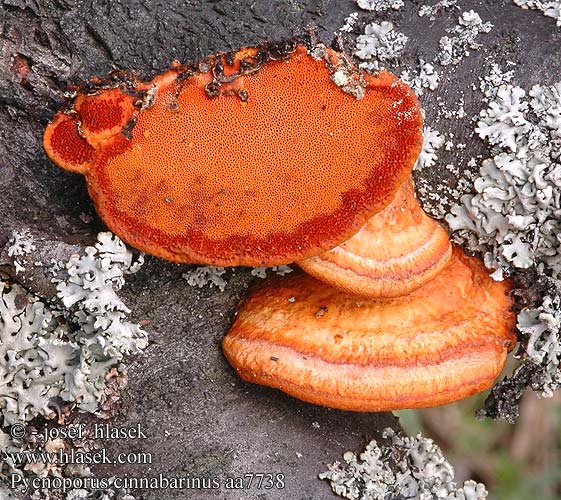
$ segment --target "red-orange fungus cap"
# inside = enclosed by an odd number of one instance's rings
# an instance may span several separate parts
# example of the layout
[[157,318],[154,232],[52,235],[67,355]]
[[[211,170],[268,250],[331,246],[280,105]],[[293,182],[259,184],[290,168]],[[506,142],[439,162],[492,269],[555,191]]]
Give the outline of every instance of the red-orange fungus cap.
[[64,113],[58,113],[45,131],[43,140],[48,154],[52,161],[70,171],[85,174],[91,166],[95,150],[80,134],[78,129],[79,125],[78,121],[74,118]]
[[241,305],[233,325],[222,344],[226,358],[244,380],[276,388],[307,402],[350,411],[386,411],[437,406],[460,400],[490,387],[503,368],[509,351],[515,346],[516,315],[512,312],[511,283],[493,281],[483,263],[476,258],[466,256],[459,247],[455,247],[449,264],[431,281],[406,296],[382,299],[366,299],[345,293],[311,277],[297,272],[271,279],[252,288],[246,301]]
[[114,88],[95,95],[78,95],[74,103],[74,108],[81,118],[81,129],[88,142],[100,147],[103,141],[121,133],[123,129],[133,117],[135,109],[134,106],[134,97],[124,94],[120,89]]
[[355,69],[344,55],[319,46],[310,49],[298,44],[268,44],[231,53],[222,53],[193,65],[177,65],[145,84],[126,74],[112,76],[112,80],[84,88],[66,113],[58,113],[45,132],[44,145],[49,157],[62,168],[84,174],[96,209],[109,228],[132,246],[172,261],[219,265],[276,265],[301,260],[332,248],[354,235],[373,214],[383,209],[409,174],[420,149],[422,120],[416,96],[405,84],[387,71],[372,76]]

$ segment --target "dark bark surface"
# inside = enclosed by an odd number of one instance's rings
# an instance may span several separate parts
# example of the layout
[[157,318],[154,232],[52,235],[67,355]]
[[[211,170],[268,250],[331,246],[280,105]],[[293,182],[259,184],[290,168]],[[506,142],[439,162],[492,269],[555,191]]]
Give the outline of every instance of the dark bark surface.
[[[228,329],[237,304],[251,278],[246,270],[235,271],[225,292],[192,289],[181,277],[186,268],[150,258],[143,271],[130,279],[123,296],[138,320],[148,319],[151,344],[144,355],[130,364],[129,383],[116,424],[133,426],[140,422],[149,439],[142,442],[107,442],[111,451],[144,451],[153,453],[154,463],[150,466],[98,468],[97,474],[210,477],[240,476],[253,472],[286,474],[286,489],[266,491],[147,491],[145,499],[204,498],[316,499],[332,497],[327,484],[316,480],[317,473],[347,450],[359,450],[375,431],[396,423],[391,415],[351,414],[307,405],[273,390],[241,383],[221,355],[219,342]],[[309,23],[317,26],[322,40],[329,42],[348,14],[358,9],[351,0],[215,1],[2,0],[0,8],[0,247],[6,242],[11,230],[26,227],[48,239],[82,246],[91,243],[103,224],[97,219],[81,176],[69,174],[51,165],[41,147],[41,131],[63,101],[66,84],[105,74],[115,68],[134,69],[145,78],[167,68],[172,60],[190,61],[214,52],[301,33]],[[509,0],[485,1],[460,1],[462,10],[474,9],[496,26],[492,33],[481,37],[487,49],[472,55],[447,75],[438,92],[424,97],[428,125],[456,133],[456,141],[468,144],[465,151],[444,153],[440,169],[423,173],[437,193],[441,184],[458,182],[444,167],[449,160],[461,165],[484,150],[464,122],[436,123],[437,97],[452,109],[463,96],[468,114],[475,114],[482,108],[481,95],[472,89],[490,63],[487,57],[504,64],[508,59],[519,64],[520,84],[551,83],[561,79],[561,33],[551,19],[515,7]],[[410,39],[403,66],[416,63],[418,56],[430,61],[438,49],[438,41],[461,11],[439,15],[435,21],[417,17],[417,2],[407,2],[404,10],[379,16],[394,21]],[[376,15],[361,12],[357,28]]]

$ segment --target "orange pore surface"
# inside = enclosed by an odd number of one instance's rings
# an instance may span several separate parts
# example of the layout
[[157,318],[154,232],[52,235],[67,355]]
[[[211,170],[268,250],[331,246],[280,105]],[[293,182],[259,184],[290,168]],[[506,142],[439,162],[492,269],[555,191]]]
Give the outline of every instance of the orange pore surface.
[[[220,265],[271,265],[294,262],[332,248],[355,234],[372,214],[384,208],[410,172],[421,146],[421,117],[416,97],[406,85],[386,71],[377,76],[361,75],[368,84],[364,98],[358,100],[331,81],[332,71],[324,59],[316,60],[301,45],[285,60],[268,61],[256,71],[244,74],[223,85],[223,90],[217,97],[209,97],[204,89],[213,76],[200,71],[185,79],[173,68],[143,87],[155,86],[157,93],[152,107],[138,111],[131,131],[117,134],[132,115],[132,98],[117,89],[102,90],[94,99],[97,107],[83,98],[75,108],[82,125],[68,141],[81,146],[81,156],[85,156],[83,139],[96,150],[86,169],[65,165],[53,144],[61,139],[53,131],[44,143],[50,158],[64,168],[85,173],[90,194],[102,219],[114,232],[136,248],[173,261]],[[239,65],[225,66],[224,75],[230,75]],[[98,119],[88,119],[93,108],[98,115],[103,110]],[[109,110],[115,101],[122,111]],[[109,119],[102,117],[104,105]],[[329,51],[330,57],[340,57]]]

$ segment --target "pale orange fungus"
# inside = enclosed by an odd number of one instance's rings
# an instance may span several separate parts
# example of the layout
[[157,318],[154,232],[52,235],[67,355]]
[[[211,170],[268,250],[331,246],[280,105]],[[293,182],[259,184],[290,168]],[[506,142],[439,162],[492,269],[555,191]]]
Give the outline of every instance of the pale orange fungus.
[[385,411],[436,406],[462,399],[489,387],[502,370],[508,353],[515,343],[515,314],[511,311],[512,301],[508,295],[510,283],[492,281],[482,263],[476,258],[466,256],[460,248],[455,247],[449,265],[431,281],[406,296],[386,299],[368,299],[346,294],[307,275],[295,273],[281,278],[277,277],[254,289],[239,311],[233,326],[223,341],[223,350],[228,360],[244,380],[277,388],[304,401],[345,410],[364,411]]
[[350,293],[368,297],[394,297],[404,295],[420,287],[435,277],[446,265],[450,260],[452,249],[447,233],[438,223],[425,214],[415,196],[413,180],[409,178],[400,188],[391,204],[371,218],[360,231],[347,241],[327,252],[298,263],[303,270],[319,279]]
[[372,214],[384,209],[410,172],[421,146],[421,116],[416,96],[403,82],[384,70],[374,77],[355,70],[344,55],[316,46],[312,54],[302,45],[284,45],[249,47],[236,53],[220,54],[194,65],[176,66],[147,83],[140,83],[129,74],[113,75],[109,82],[102,82],[79,93],[71,109],[56,115],[44,134],[44,146],[50,158],[62,168],[84,174],[97,211],[110,229],[130,244],[142,250],[173,261],[208,264],[266,266],[293,262],[321,253],[345,241],[360,229]]

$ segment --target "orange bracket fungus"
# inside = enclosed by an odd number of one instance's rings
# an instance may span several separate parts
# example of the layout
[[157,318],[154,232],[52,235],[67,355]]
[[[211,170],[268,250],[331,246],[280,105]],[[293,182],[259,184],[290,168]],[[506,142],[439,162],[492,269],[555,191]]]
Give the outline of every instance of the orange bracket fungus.
[[172,261],[218,265],[270,266],[303,260],[333,248],[353,236],[372,216],[389,204],[401,183],[408,177],[421,146],[421,114],[416,96],[402,81],[384,70],[372,76],[354,68],[346,55],[302,40],[246,48],[230,53],[221,53],[195,64],[177,65],[149,82],[139,82],[132,74],[118,71],[105,80],[97,79],[80,88],[76,98],[67,110],[59,112],[44,133],[44,147],[50,159],[62,168],[83,174],[97,211],[109,228],[133,247]]
[[394,297],[404,295],[418,288],[435,277],[448,264],[452,252],[450,242],[446,231],[423,211],[415,196],[413,180],[409,178],[399,189],[393,201],[382,211],[374,215],[359,232],[347,241],[328,252],[297,263],[303,270],[319,279],[350,293],[368,297]]
[[347,410],[378,411],[432,406],[457,400],[487,388],[498,375],[515,340],[508,282],[496,283],[487,274],[482,263],[450,245],[446,232],[423,212],[416,199],[410,174],[422,144],[422,119],[417,97],[407,85],[386,70],[370,75],[354,67],[347,56],[303,38],[220,53],[193,64],[177,65],[146,83],[127,72],[117,72],[79,87],[69,108],[58,113],[44,132],[44,148],[53,162],[68,171],[83,174],[98,214],[115,234],[138,249],[172,261],[221,266],[271,266],[296,262],[312,276],[299,273],[270,281],[252,291],[222,345],[227,358],[244,380],[275,387],[306,401]]
[[231,330],[223,340],[223,350],[228,360],[244,380],[277,388],[293,396],[312,403],[346,410],[363,411],[383,411],[434,406],[459,400],[489,387],[502,369],[508,352],[515,344],[515,315],[511,310],[512,303],[507,294],[510,284],[492,281],[480,260],[464,255],[462,249],[454,248],[452,259],[443,271],[420,288],[402,297],[379,299],[366,299],[344,293],[304,274],[295,274],[275,279],[255,289],[242,306]]

